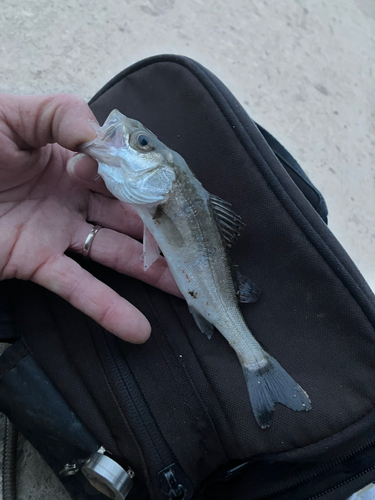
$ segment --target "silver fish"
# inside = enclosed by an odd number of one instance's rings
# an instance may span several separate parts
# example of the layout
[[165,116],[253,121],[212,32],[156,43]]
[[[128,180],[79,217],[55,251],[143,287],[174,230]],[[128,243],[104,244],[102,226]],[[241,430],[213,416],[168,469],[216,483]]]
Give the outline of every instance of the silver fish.
[[[225,337],[238,356],[246,382],[254,415],[261,428],[270,427],[275,403],[280,403],[293,410],[302,411],[311,409],[310,398],[277,361],[264,350],[253,336],[242,315],[238,303],[238,294],[225,246],[232,243],[238,234],[241,224],[240,218],[233,213],[228,203],[208,193],[191,171],[182,157],[159,141],[156,136],[139,122],[124,116],[117,110],[113,110],[102,127],[97,129],[97,139],[82,146],[81,151],[96,159],[99,164],[98,171],[110,192],[121,201],[132,204],[144,222],[144,266],[147,270],[159,255],[160,248],[200,330],[210,337],[214,326]],[[255,290],[246,280],[240,287],[243,300],[248,302],[254,299]]]

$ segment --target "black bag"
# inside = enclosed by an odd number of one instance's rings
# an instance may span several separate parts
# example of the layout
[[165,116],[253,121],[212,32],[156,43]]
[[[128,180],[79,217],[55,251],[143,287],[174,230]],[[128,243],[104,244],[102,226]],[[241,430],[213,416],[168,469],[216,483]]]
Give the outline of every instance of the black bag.
[[[57,475],[67,463],[78,469],[83,460],[103,446],[113,460],[135,472],[134,484],[127,499],[263,500],[312,499],[342,500],[375,479],[374,296],[355,266],[327,227],[325,202],[294,160],[277,141],[264,130],[256,126],[229,91],[213,74],[191,59],[175,56],[156,56],[137,63],[115,77],[89,103],[101,123],[114,107],[143,123],[171,148],[180,153],[208,191],[230,202],[247,226],[230,253],[234,263],[260,287],[261,295],[256,303],[240,305],[246,320],[265,349],[275,357],[312,398],[312,412],[294,412],[278,404],[271,427],[262,431],[253,416],[242,372],[235,353],[217,331],[210,341],[197,329],[184,301],[77,256],[75,260],[139,308],[152,324],[152,335],[144,345],[132,345],[119,340],[54,294],[29,282],[3,282],[1,288],[4,308],[2,338],[16,341],[0,358],[0,408],[43,455]],[[105,499],[79,473],[60,477],[73,499]]]

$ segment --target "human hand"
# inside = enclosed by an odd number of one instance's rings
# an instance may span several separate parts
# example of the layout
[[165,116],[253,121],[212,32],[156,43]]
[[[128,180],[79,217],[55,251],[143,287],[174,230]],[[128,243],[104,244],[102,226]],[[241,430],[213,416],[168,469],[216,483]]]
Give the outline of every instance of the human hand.
[[101,179],[94,181],[97,165],[93,159],[80,155],[73,156],[79,145],[95,138],[95,133],[88,122],[95,119],[87,104],[77,96],[65,94],[50,96],[20,96],[0,94],[0,279],[16,278],[35,282],[56,293],[99,323],[106,329],[127,341],[137,343],[145,341],[150,333],[150,325],[142,313],[106,285],[98,280],[63,253],[69,249],[82,254],[85,240],[93,226],[89,221],[104,227],[96,235],[90,250],[90,258],[125,274],[140,279],[165,291],[181,296],[164,258],[160,257],[145,274],[141,260],[142,246],[135,238],[142,239],[143,224],[132,208],[112,198]]

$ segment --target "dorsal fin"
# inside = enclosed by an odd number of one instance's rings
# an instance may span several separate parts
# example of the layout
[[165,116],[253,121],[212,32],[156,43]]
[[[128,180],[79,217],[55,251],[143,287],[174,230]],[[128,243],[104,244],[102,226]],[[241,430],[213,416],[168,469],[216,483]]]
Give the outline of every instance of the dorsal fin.
[[210,202],[218,221],[221,233],[227,246],[231,247],[234,242],[238,237],[242,229],[245,225],[240,216],[234,213],[231,208],[231,204],[214,195],[210,194]]

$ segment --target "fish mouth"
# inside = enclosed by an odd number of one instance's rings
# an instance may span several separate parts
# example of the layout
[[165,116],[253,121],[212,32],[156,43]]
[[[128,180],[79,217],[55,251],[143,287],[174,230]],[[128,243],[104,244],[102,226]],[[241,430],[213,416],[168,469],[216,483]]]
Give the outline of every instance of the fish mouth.
[[116,154],[118,150],[104,143],[95,144],[94,142],[90,144],[85,144],[80,148],[80,152],[81,152],[95,159],[97,162],[114,166],[119,166],[117,159],[118,155]]
[[82,144],[79,149],[79,151],[92,157],[99,162],[109,164],[112,166],[118,166],[119,151],[129,149],[124,138],[124,125],[121,121],[116,123],[105,123],[102,127],[97,130],[97,137],[92,141]]

